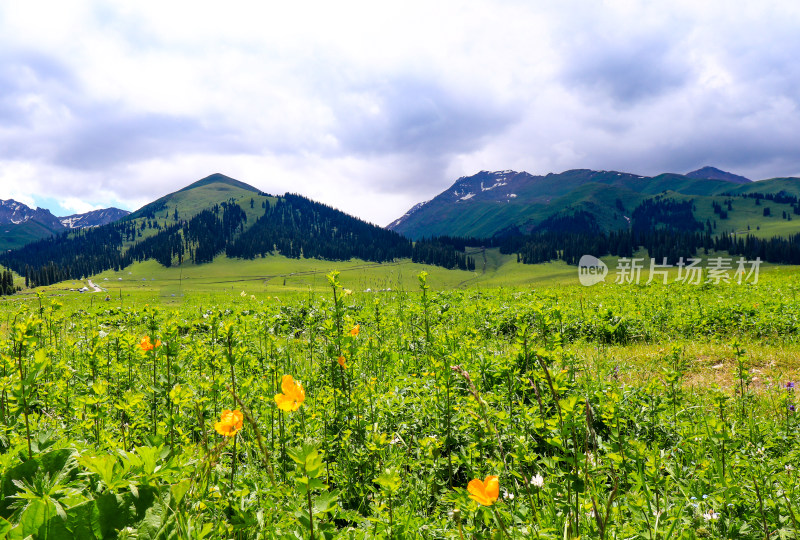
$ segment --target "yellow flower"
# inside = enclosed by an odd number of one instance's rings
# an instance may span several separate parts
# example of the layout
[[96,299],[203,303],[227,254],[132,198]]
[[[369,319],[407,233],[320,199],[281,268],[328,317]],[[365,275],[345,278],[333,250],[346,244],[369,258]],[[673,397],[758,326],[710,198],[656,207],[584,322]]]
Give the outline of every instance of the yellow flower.
[[337,359],[338,364],[344,369],[347,369],[348,367],[346,364],[346,360],[344,356],[339,356]]
[[499,483],[498,476],[492,475],[488,475],[483,482],[479,479],[474,479],[470,481],[467,487],[469,493],[469,497],[484,506],[491,506],[497,499],[499,495]]
[[275,395],[275,400],[278,408],[284,411],[290,412],[298,410],[305,399],[305,390],[299,382],[294,381],[293,376],[286,374],[282,378],[281,388],[283,392]]
[[355,325],[349,332],[351,336],[358,336],[360,331],[360,325]]
[[238,431],[242,429],[243,425],[243,414],[237,410],[223,410],[220,421],[215,423],[215,430],[221,435],[228,437],[234,437]]
[[152,350],[160,346],[161,344],[160,340],[157,339],[155,344],[151,343],[150,336],[144,336],[138,346],[145,352]]

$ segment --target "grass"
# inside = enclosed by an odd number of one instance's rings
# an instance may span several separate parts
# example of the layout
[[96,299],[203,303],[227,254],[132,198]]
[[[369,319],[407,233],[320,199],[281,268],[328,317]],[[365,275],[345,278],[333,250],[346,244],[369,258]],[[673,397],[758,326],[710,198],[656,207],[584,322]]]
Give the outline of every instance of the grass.
[[[560,261],[534,265],[517,264],[515,255],[502,255],[497,248],[483,249],[471,247],[468,251],[476,262],[476,271],[449,270],[404,260],[393,263],[374,263],[358,260],[336,262],[313,259],[289,259],[278,254],[252,260],[229,259],[224,255],[217,257],[213,263],[200,265],[189,264],[167,268],[154,261],[135,263],[121,271],[106,271],[93,277],[93,282],[107,291],[105,295],[83,294],[69,290],[89,285],[87,281],[68,281],[38,289],[48,295],[58,295],[88,304],[102,301],[107,296],[116,303],[128,300],[134,305],[143,303],[158,304],[183,304],[187,299],[208,297],[210,301],[223,301],[244,292],[261,296],[300,296],[327,289],[325,274],[338,270],[343,286],[354,291],[407,291],[416,289],[418,273],[428,272],[431,286],[437,290],[466,289],[523,289],[558,286],[588,293],[583,287],[570,287],[578,284],[577,268]],[[762,263],[760,271],[761,276],[790,276],[798,270],[794,267]],[[613,285],[616,278],[617,257],[602,257],[609,270],[605,283]],[[643,259],[642,284],[647,282],[650,262],[646,250],[636,252],[635,257]],[[700,265],[707,268],[710,257],[729,257],[726,252],[697,255],[704,261]],[[23,291],[8,302],[33,298],[33,291]],[[668,281],[675,281],[679,272],[675,267],[669,273]],[[736,258],[732,258],[732,267],[736,267]]]
[[[276,257],[165,269],[149,262],[92,278],[109,286],[113,302],[102,302],[103,294],[72,294],[7,300],[0,302],[0,334],[5,397],[0,403],[1,530],[20,537],[67,537],[80,529],[83,538],[170,535],[180,538],[626,538],[794,538],[799,532],[791,514],[800,502],[800,480],[788,467],[797,462],[798,419],[788,412],[796,397],[785,385],[800,374],[800,306],[795,268],[766,267],[757,285],[579,285],[575,268],[558,263],[528,267],[489,249],[475,274],[406,264],[374,266],[355,261],[334,264],[343,272],[326,277],[332,263]],[[497,474],[500,490],[490,507],[469,497],[468,484]],[[305,388],[296,411],[279,410],[275,396],[294,387],[281,382],[289,374]],[[138,345],[146,334],[158,347],[145,351]],[[120,306],[111,285],[116,282],[123,294]],[[226,438],[214,426],[229,422]],[[223,410],[240,410],[241,423]]]
[[[704,225],[709,221],[716,224],[715,233],[732,232],[738,235],[752,235],[759,238],[770,238],[774,236],[780,236],[785,237],[800,232],[800,216],[793,213],[793,207],[788,204],[780,204],[764,200],[759,206],[754,199],[735,197],[688,197],[676,195],[676,198],[685,200],[694,199],[696,209],[694,217]],[[721,219],[713,210],[712,202],[719,203],[728,214],[727,219]],[[763,216],[763,208],[770,208],[771,216]],[[783,212],[792,217],[791,222],[781,217]],[[731,201],[732,210],[728,211],[727,201]]]

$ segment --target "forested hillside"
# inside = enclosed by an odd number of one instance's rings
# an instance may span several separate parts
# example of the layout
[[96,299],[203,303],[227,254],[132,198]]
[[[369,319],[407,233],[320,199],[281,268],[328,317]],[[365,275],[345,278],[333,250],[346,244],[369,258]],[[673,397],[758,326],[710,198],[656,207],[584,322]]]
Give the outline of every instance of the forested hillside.
[[445,245],[421,242],[415,250],[407,238],[301,196],[290,194],[280,197],[269,196],[248,185],[220,175],[213,175],[151,203],[121,221],[103,226],[66,233],[33,243],[0,256],[0,262],[25,277],[27,286],[47,285],[68,279],[79,279],[110,269],[118,270],[136,262],[155,260],[165,267],[184,264],[206,264],[223,253],[232,258],[251,259],[279,253],[290,258],[315,258],[329,260],[348,260],[354,258],[375,262],[384,262],[413,256],[415,261],[455,268],[475,268],[466,256]]

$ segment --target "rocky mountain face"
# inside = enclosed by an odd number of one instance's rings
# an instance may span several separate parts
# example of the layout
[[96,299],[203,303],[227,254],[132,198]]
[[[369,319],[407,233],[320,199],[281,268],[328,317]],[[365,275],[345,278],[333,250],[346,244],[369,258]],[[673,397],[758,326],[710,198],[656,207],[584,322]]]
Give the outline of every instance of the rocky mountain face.
[[0,224],[20,225],[31,221],[35,221],[48,228],[57,231],[64,228],[73,229],[104,225],[116,221],[129,214],[129,211],[116,208],[99,209],[83,213],[60,217],[54,216],[49,210],[41,208],[32,209],[23,203],[11,199],[6,200],[0,200]]
[[23,203],[11,199],[0,201],[0,251],[15,249],[37,240],[42,239],[67,230],[99,226],[114,222],[129,214],[130,212],[115,208],[101,209],[79,214],[62,217],[55,216],[49,210],[41,208],[32,209]]
[[55,230],[62,228],[60,220],[48,210],[39,208],[33,209],[22,203],[16,201],[12,199],[0,200],[0,224],[12,224],[17,225],[25,223],[32,220],[40,223],[48,228]]
[[61,224],[68,229],[73,229],[99,226],[114,222],[131,213],[128,211],[112,207],[111,208],[95,210],[81,214],[75,214],[68,216],[58,218]]

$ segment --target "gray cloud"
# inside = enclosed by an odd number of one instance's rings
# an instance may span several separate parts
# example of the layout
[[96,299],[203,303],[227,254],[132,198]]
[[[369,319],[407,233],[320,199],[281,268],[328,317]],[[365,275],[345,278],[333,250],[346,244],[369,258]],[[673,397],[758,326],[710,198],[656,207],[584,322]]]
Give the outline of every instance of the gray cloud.
[[[429,156],[442,157],[453,153],[474,151],[485,140],[504,131],[518,119],[519,110],[513,104],[493,103],[490,96],[479,97],[470,95],[469,89],[444,87],[440,82],[400,76],[383,84],[350,91],[339,111],[339,127],[337,134],[346,150],[362,154],[408,153],[418,157]],[[347,103],[354,95],[357,99]]]
[[191,3],[175,7],[111,7],[88,0],[83,9],[66,9],[58,26],[47,26],[36,11],[4,9],[0,24],[0,196],[11,189],[88,195],[96,185],[111,197],[142,203],[218,170],[272,192],[295,191],[319,197],[350,212],[386,224],[416,202],[436,195],[460,176],[484,169],[523,169],[536,174],[575,168],[618,169],[642,174],[688,171],[709,164],[754,178],[800,173],[800,65],[795,58],[800,46],[800,13],[793,3],[772,2],[735,11],[721,0],[689,5],[606,2],[595,5],[569,0],[560,3],[478,2],[467,9],[455,2],[433,8],[425,2],[386,12],[373,3],[354,10],[316,6],[328,14],[319,21],[294,8],[204,10]]
[[132,113],[117,110],[109,106],[81,111],[81,119],[71,128],[67,137],[58,144],[53,160],[57,164],[71,169],[96,170],[153,158],[168,158],[174,155],[188,153],[211,153],[220,154],[252,152],[256,150],[255,142],[244,141],[239,133],[224,125],[207,125],[200,119],[152,113]]
[[621,43],[599,43],[592,40],[571,48],[569,52],[570,62],[565,64],[562,77],[565,85],[569,87],[579,87],[586,93],[600,97],[607,94],[617,106],[631,106],[643,100],[659,97],[667,93],[675,91],[687,83],[691,74],[691,68],[675,56],[672,44],[666,41],[649,38]]
[[54,56],[27,49],[13,52],[7,51],[0,53],[0,121],[5,129],[14,128],[27,128],[31,126],[36,109],[57,99],[74,86],[75,82],[71,71]]

